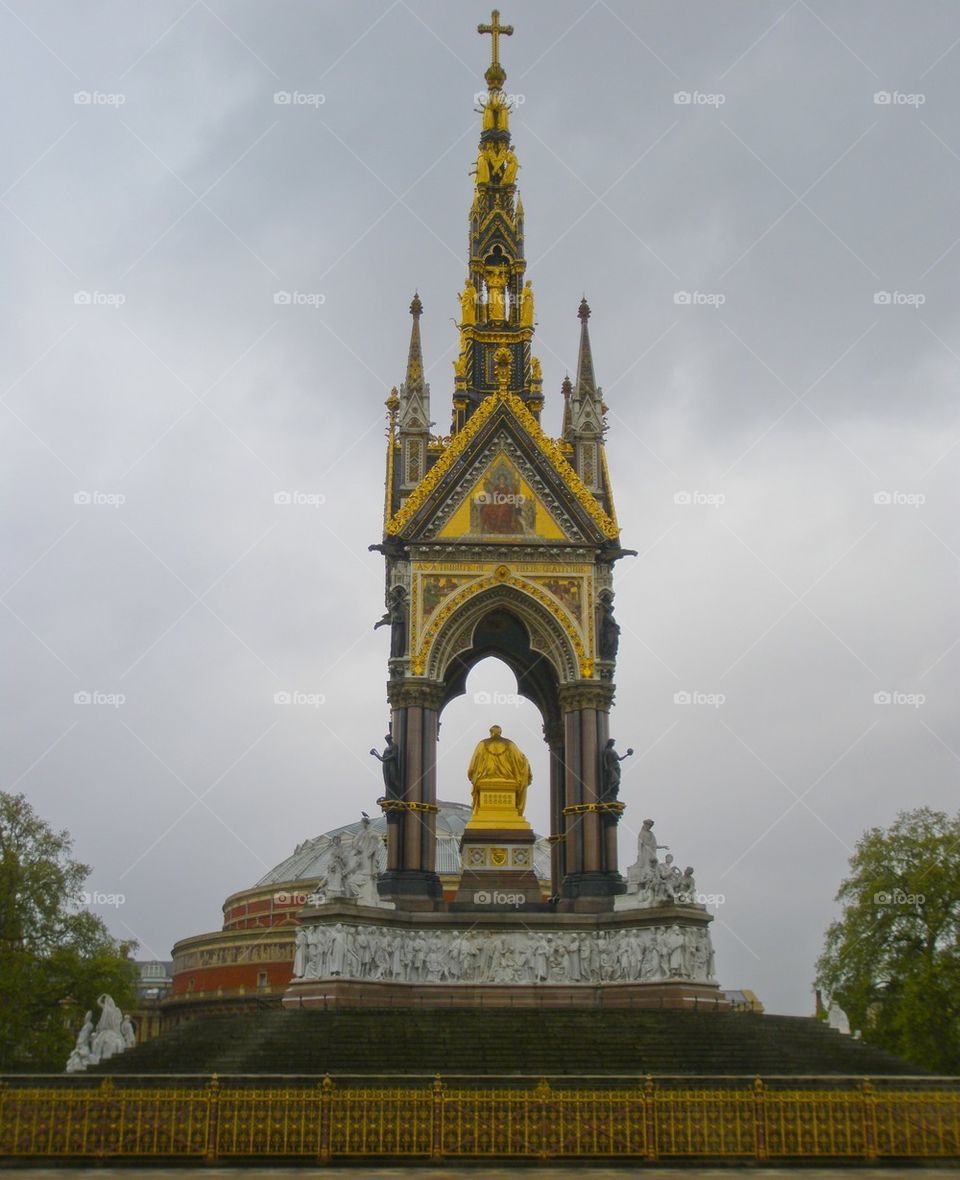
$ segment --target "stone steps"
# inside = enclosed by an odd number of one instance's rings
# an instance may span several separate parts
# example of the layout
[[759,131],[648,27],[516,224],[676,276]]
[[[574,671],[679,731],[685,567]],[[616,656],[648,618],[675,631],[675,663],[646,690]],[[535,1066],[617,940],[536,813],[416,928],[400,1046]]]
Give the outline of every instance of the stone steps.
[[330,1011],[266,1011],[255,1014],[214,1015],[196,1019],[99,1067],[95,1072],[114,1074],[154,1073],[357,1074],[571,1075],[582,1074],[812,1074],[888,1075],[921,1072],[908,1064],[839,1034],[813,1019],[742,1013],[699,1013],[684,1011],[598,1012],[358,1009]]

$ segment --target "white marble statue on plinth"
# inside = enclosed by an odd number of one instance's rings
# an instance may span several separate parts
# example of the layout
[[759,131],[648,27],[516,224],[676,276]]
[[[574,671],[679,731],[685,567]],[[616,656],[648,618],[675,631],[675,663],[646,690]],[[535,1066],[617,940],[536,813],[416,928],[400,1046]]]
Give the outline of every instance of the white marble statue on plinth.
[[90,1065],[96,1065],[136,1045],[136,1035],[134,1026],[129,1016],[123,1014],[110,995],[105,993],[98,996],[97,1003],[101,1011],[95,1030],[91,1011],[86,1012],[84,1021],[64,1070],[69,1073],[82,1072]]

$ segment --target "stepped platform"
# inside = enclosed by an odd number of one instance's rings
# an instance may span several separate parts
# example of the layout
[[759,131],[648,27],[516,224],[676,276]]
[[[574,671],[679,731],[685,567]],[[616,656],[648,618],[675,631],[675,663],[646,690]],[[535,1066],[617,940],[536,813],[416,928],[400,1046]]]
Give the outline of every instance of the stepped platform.
[[925,1072],[887,1053],[843,1035],[812,1018],[747,1013],[670,1010],[606,1011],[415,1010],[391,1009],[280,1010],[213,1015],[185,1022],[155,1039],[88,1071],[85,1077],[158,1074],[281,1075],[440,1075],[478,1078],[644,1075],[673,1076],[907,1076]]

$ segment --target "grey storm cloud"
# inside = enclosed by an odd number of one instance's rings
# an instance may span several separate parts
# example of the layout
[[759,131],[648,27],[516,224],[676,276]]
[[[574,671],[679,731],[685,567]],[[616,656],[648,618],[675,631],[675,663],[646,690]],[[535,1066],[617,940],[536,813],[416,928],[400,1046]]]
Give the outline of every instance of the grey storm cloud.
[[[403,375],[412,291],[419,289],[436,431],[446,433],[478,115],[473,111],[489,49],[474,32],[488,9],[435,2],[66,4],[12,1],[0,11],[5,59],[2,204],[3,348],[3,789],[23,790],[47,820],[72,832],[94,889],[126,898],[104,912],[112,931],[164,959],[176,938],[218,927],[222,898],[251,884],[302,840],[373,810],[380,770],[366,752],[385,730],[382,560],[366,548],[381,536],[385,397]],[[623,633],[612,733],[638,754],[624,765],[623,861],[646,814],[705,891],[721,895],[714,935],[722,983],[753,988],[773,1011],[809,1012],[814,962],[848,856],[861,831],[919,803],[953,809],[958,797],[958,325],[960,10],[952,3],[581,3],[529,0],[502,13],[517,29],[504,47],[543,365],[548,430],[559,431],[559,382],[576,364],[578,299],[588,293],[596,369],[610,407],[608,451],[624,542],[640,554],[618,566],[617,609]],[[468,752],[494,718],[477,693],[505,693],[495,717],[533,759],[532,818],[547,824],[540,720],[502,665],[487,663],[442,717],[440,797],[465,800]],[[313,704],[275,705],[281,692],[307,693]]]

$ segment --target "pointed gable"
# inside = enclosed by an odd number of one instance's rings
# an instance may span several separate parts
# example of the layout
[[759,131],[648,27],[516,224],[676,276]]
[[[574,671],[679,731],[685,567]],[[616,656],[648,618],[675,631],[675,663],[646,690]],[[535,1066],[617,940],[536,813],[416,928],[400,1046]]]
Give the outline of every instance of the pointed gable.
[[[556,443],[547,437],[519,396],[497,396],[487,397],[462,430],[455,435],[436,462],[386,525],[386,534],[409,540],[495,540],[596,543],[618,538],[618,527],[577,475]],[[529,503],[504,500],[497,502],[496,495],[529,497]],[[494,495],[490,510],[479,514],[486,502],[478,497]],[[516,533],[499,530],[516,527]],[[502,514],[491,510],[502,506]]]

